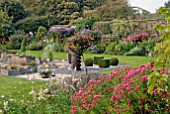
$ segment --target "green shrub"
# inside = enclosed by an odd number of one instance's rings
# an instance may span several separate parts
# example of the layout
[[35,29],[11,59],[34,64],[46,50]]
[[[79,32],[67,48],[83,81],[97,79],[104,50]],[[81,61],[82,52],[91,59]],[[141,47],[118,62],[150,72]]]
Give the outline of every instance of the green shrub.
[[47,29],[45,27],[41,26],[39,26],[37,32],[36,37],[39,41],[40,40],[47,34]]
[[98,64],[98,60],[100,59],[104,59],[104,57],[94,57],[94,64]]
[[20,51],[21,54],[25,54],[26,50],[26,42],[25,37],[22,41]]
[[106,49],[106,48],[103,44],[99,43],[100,44],[97,44],[98,53],[104,53]]
[[111,42],[106,48],[105,54],[115,54],[115,50],[114,52],[115,46],[119,43],[117,42]]
[[99,67],[101,68],[105,68],[110,67],[110,60],[108,59],[99,59],[98,62]]
[[26,65],[30,66],[35,66],[36,65],[36,61],[32,61]]
[[49,27],[48,19],[49,21],[48,16],[30,16],[32,17],[28,17],[22,20],[19,20],[16,24],[15,22],[15,27],[18,31],[20,28],[20,30],[24,30],[27,34],[28,33],[31,31],[32,32],[36,32],[38,30],[39,26],[43,26],[48,29]]
[[111,58],[110,61],[110,65],[117,66],[119,62],[118,58]]
[[120,38],[127,37],[129,34],[133,33],[134,29],[134,28],[137,24],[138,23],[128,21],[120,20],[113,20],[111,26],[112,34],[119,36]]
[[124,54],[127,56],[129,56],[136,55],[141,56],[146,55],[146,52],[145,47],[141,46],[137,46],[133,48],[128,52]]
[[84,60],[84,64],[87,66],[93,66],[93,59],[91,58],[87,58]]
[[28,48],[27,46],[28,50],[42,50],[45,46],[45,45],[42,41],[38,42],[34,41],[29,45],[28,44]]
[[9,47],[7,48],[16,49],[20,49],[21,48],[21,44],[23,39],[26,39],[26,42],[28,42],[28,35],[24,34],[15,34],[9,37],[10,44],[9,42]]
[[55,43],[54,46],[54,51],[57,52],[64,52],[64,43],[58,44],[59,43]]
[[110,24],[111,26],[111,22],[96,22],[95,24],[94,22],[93,29],[97,29],[100,28],[103,34],[111,34],[112,33],[111,28]]
[[91,15],[91,17],[86,17],[85,19],[81,20],[76,23],[76,30],[78,31],[83,28],[88,29],[90,29],[91,30],[94,23],[94,19]]

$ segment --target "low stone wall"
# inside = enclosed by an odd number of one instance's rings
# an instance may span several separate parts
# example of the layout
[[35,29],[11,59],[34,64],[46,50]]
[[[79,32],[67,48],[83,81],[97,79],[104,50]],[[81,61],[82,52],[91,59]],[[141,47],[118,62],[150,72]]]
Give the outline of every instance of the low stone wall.
[[8,70],[10,69],[2,69],[0,70],[0,74],[4,76],[13,76],[20,75],[29,74],[37,72],[37,66],[29,66],[25,68],[12,69]]
[[10,64],[17,64],[21,65],[29,63],[32,61],[35,61],[35,58],[34,57],[22,56],[24,57],[15,56],[11,56],[7,58],[7,63]]

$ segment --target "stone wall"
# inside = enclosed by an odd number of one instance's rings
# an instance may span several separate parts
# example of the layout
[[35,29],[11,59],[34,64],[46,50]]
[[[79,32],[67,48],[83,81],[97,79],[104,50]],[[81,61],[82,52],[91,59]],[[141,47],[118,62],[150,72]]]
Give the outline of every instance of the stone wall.
[[11,56],[7,58],[7,63],[10,64],[17,64],[22,65],[30,63],[31,61],[35,61],[35,58],[34,57],[22,56],[24,57],[15,56]]

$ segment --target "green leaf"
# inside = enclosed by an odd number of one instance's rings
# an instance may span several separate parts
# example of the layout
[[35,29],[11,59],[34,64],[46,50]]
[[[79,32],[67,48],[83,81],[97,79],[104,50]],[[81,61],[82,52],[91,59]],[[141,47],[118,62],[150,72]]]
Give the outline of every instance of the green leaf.
[[149,86],[148,90],[149,91],[147,92],[151,94],[156,84],[154,83],[153,83]]

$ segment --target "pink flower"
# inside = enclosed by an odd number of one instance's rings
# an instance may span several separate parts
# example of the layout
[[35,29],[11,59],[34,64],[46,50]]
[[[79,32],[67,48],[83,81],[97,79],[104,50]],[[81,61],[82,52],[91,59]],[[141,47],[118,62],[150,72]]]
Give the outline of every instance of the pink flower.
[[142,81],[143,83],[148,80],[148,76],[147,75],[142,77]]
[[152,93],[152,94],[156,95],[158,93],[157,88],[153,90]]
[[72,114],[76,114],[77,110],[78,112],[78,107],[76,106],[72,106]]
[[137,90],[141,87],[137,85],[134,89],[135,92]]
[[113,101],[117,99],[116,98],[113,94],[111,97],[112,102]]
[[129,99],[128,104],[129,108],[131,105],[131,101]]

